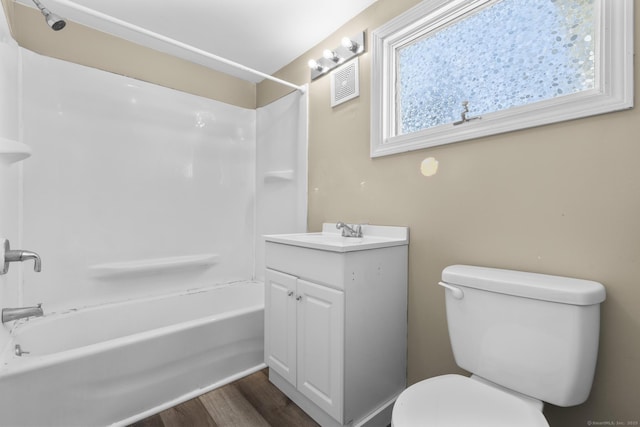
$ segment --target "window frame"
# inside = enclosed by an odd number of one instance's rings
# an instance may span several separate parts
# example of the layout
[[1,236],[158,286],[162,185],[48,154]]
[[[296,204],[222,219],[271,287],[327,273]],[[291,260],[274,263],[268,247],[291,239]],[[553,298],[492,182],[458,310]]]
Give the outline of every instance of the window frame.
[[373,31],[371,35],[372,66],[371,107],[371,158],[452,143],[517,130],[632,108],[633,102],[633,0],[595,0],[596,13],[595,56],[595,85],[593,89],[556,97],[483,115],[481,120],[466,122],[458,126],[446,124],[403,135],[396,135],[396,62],[398,49],[430,32],[442,27],[498,0],[426,0]]

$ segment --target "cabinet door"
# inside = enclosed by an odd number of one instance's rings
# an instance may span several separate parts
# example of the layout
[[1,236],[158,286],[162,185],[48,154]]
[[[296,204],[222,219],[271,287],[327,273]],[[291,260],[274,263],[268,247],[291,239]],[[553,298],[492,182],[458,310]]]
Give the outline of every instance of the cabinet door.
[[265,363],[292,384],[296,385],[296,286],[297,278],[286,274],[267,269],[265,276]]
[[344,329],[344,296],[343,292],[298,279],[297,293],[302,298],[298,301],[297,316],[298,321],[297,342],[297,387],[299,391],[342,424],[343,412]]

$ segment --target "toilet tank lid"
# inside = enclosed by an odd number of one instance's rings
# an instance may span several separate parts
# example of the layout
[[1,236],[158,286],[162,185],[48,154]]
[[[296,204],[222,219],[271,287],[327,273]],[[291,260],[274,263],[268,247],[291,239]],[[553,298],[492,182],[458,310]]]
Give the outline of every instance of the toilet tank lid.
[[444,269],[442,273],[442,280],[446,283],[517,296],[554,302],[576,305],[589,305],[598,304],[604,301],[606,297],[605,287],[600,283],[593,281],[534,273],[464,265],[452,265]]

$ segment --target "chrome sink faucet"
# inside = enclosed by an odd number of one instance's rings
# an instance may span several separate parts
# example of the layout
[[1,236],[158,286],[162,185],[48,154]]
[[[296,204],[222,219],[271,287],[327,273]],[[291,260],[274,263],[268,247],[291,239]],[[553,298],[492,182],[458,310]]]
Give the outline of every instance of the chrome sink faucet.
[[32,307],[8,308],[2,309],[1,321],[4,323],[29,317],[40,317],[44,315],[42,307],[42,302],[36,306]]
[[31,251],[21,250],[11,250],[9,240],[3,238],[4,242],[4,261],[3,265],[0,265],[0,275],[7,273],[9,268],[9,263],[14,262],[21,262],[26,260],[33,259],[34,261],[34,272],[41,272],[41,260],[40,256],[36,253]]
[[350,226],[349,225],[342,222],[337,222],[336,227],[338,229],[342,229],[342,236],[344,237],[348,237],[363,238],[362,227],[361,225],[357,225],[356,224],[355,229]]

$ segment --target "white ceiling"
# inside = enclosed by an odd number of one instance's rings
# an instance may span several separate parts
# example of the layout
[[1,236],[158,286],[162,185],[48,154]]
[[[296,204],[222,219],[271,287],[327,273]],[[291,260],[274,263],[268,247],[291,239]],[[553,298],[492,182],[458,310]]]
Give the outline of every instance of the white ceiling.
[[[377,0],[153,0],[40,0],[44,5],[53,12],[65,18],[161,51],[255,82],[261,81],[261,78],[225,65],[190,50],[177,47],[170,43],[129,28],[116,20],[121,21],[227,59],[268,74],[272,74],[320,42]],[[33,6],[32,0],[16,0],[22,4]]]

